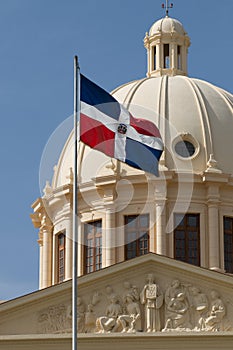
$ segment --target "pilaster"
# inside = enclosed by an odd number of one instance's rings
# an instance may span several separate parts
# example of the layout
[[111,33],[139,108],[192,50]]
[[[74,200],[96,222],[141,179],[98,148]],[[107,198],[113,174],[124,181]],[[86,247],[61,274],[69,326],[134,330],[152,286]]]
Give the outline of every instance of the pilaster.
[[158,181],[156,182],[155,193],[155,199],[156,221],[156,253],[162,255],[166,255],[167,251],[166,250],[166,182],[164,181]]
[[41,288],[45,288],[49,286],[51,286],[52,282],[52,229],[53,227],[50,220],[45,213],[42,217],[41,224],[40,233],[43,238],[43,244],[42,265],[42,279]]
[[218,186],[214,185],[209,185],[208,188],[208,222],[209,244],[209,268],[210,268],[214,270],[219,270],[220,268],[220,255],[219,228],[219,190]]
[[115,263],[115,247],[116,243],[115,236],[115,211],[113,206],[112,208],[108,208],[106,209],[105,218],[105,228],[104,232],[105,238],[103,241],[105,242],[105,267],[110,266]]

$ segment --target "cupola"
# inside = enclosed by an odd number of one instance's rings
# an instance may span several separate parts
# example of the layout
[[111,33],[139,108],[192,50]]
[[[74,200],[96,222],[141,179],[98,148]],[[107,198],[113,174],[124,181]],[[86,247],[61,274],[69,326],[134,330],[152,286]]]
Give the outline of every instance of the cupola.
[[167,16],[155,22],[151,27],[144,39],[144,44],[147,50],[148,58],[147,76],[161,76],[166,75],[170,76],[181,75],[187,75],[187,60],[188,48],[190,45],[190,40],[182,24],[178,20],[169,17],[168,12],[166,10]]

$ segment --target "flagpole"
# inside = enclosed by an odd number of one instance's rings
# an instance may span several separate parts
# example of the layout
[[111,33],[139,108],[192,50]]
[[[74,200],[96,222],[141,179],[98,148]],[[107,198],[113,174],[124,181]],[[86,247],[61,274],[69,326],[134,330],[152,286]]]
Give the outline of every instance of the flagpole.
[[77,160],[78,154],[78,123],[80,115],[80,70],[77,55],[74,58],[74,154],[73,189],[73,255],[72,278],[72,350],[77,350],[77,286],[77,279],[78,249],[78,164]]

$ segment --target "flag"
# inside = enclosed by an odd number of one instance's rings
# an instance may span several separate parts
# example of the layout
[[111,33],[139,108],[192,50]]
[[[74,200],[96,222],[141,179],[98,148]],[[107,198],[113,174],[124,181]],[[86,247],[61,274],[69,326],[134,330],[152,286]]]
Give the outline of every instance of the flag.
[[163,150],[163,144],[159,130],[154,123],[148,120],[136,118],[110,94],[81,74],[80,77],[81,86],[80,97],[81,106],[80,117],[80,140],[87,145],[94,149],[102,152],[108,156],[119,160],[133,167],[158,176],[158,162]]

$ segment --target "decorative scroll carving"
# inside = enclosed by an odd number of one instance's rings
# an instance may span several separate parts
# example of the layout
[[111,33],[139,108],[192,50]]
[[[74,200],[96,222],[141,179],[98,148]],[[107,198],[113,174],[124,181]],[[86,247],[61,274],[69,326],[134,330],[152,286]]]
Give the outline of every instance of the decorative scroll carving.
[[144,287],[141,293],[141,303],[145,305],[145,316],[146,326],[145,328],[146,332],[151,332],[160,331],[161,327],[160,317],[160,313],[159,309],[160,309],[163,303],[163,296],[159,289],[159,287],[155,282],[153,274],[148,274],[147,279],[147,283]]

